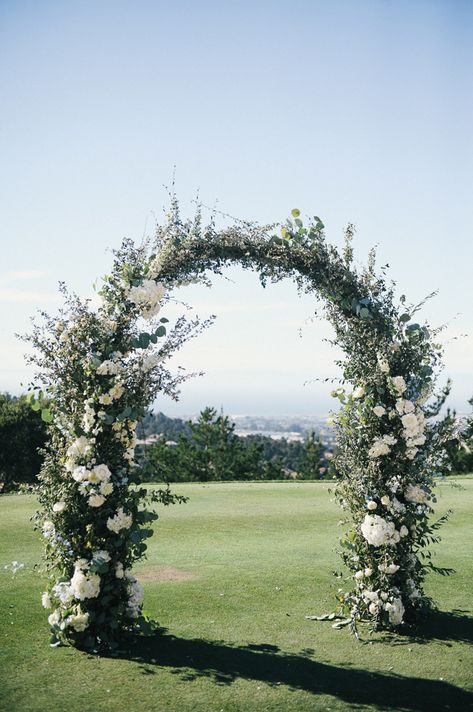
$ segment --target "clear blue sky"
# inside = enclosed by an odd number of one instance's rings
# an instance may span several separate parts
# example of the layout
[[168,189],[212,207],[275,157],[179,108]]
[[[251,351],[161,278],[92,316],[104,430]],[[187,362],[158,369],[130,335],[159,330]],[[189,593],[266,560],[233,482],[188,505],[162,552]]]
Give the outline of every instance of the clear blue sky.
[[[167,201],[161,184],[169,183],[176,164],[178,191],[188,211],[197,188],[205,201],[235,215],[265,221],[281,219],[294,207],[323,216],[330,241],[338,242],[347,221],[357,224],[357,254],[362,261],[371,245],[379,243],[380,261],[389,263],[400,290],[414,300],[439,287],[441,295],[426,307],[424,315],[436,324],[451,320],[447,338],[470,334],[447,344],[446,371],[456,382],[452,403],[462,409],[473,390],[472,234],[473,154],[473,3],[454,0],[375,1],[209,2],[26,2],[0,3],[0,233],[3,255],[0,269],[1,351],[0,388],[18,392],[27,377],[13,332],[24,330],[36,307],[55,309],[56,284],[60,278],[84,295],[110,262],[108,250],[125,235],[140,239]],[[321,339],[329,333],[325,324],[307,325],[300,340],[298,330],[314,306],[310,300],[298,298],[291,283],[261,291],[253,275],[232,270],[233,285],[219,281],[212,292],[192,287],[184,296],[205,311],[220,314],[217,325],[182,353],[178,362],[208,373],[185,388],[180,405],[157,404],[171,413],[189,413],[210,402],[230,412],[275,413],[322,413],[328,411],[327,387],[302,385],[305,380],[334,374],[333,353]]]

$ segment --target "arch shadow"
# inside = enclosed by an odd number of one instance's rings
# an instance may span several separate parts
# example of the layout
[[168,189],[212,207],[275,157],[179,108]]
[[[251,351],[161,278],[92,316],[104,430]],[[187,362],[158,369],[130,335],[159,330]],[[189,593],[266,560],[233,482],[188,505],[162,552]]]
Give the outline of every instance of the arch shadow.
[[444,681],[369,671],[353,667],[342,667],[314,660],[314,650],[304,650],[297,654],[284,652],[274,645],[262,643],[239,646],[226,641],[182,638],[168,633],[166,629],[161,629],[148,636],[136,636],[122,642],[119,649],[112,653],[113,657],[141,663],[142,675],[156,675],[160,669],[167,669],[187,682],[206,677],[218,685],[230,685],[240,679],[257,681],[273,686],[284,686],[294,691],[302,690],[313,695],[330,695],[350,706],[370,705],[379,710],[401,710],[405,712],[435,712],[439,710],[451,710],[457,712],[473,710],[473,693]]

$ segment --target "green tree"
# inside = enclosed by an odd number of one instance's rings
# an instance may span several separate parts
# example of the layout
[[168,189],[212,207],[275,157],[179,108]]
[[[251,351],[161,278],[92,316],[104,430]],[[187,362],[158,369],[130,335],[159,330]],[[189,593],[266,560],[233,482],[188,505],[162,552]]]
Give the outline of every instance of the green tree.
[[[461,474],[473,472],[473,420],[471,420],[464,430],[462,440],[451,440],[446,447],[451,466],[451,470],[453,474]],[[448,426],[456,420],[456,412],[448,409],[444,420]],[[473,407],[473,396],[468,402],[471,407]]]
[[235,434],[235,426],[226,415],[218,414],[215,409],[208,407],[203,410],[195,423],[189,422],[190,436],[179,435],[176,444],[167,444],[162,438],[146,450],[142,473],[143,479],[152,479],[168,481],[191,481],[271,479],[280,479],[286,476],[280,462],[267,462],[264,457],[261,444],[247,443]]
[[34,412],[25,396],[15,397],[3,392],[0,396],[0,491],[5,492],[16,488],[19,484],[34,483],[40,470],[42,462],[42,456],[39,451],[44,446],[46,439],[46,426],[38,412]]
[[309,435],[302,450],[297,466],[298,476],[301,479],[322,479],[320,469],[323,464],[323,444],[316,436],[314,432],[309,434]]

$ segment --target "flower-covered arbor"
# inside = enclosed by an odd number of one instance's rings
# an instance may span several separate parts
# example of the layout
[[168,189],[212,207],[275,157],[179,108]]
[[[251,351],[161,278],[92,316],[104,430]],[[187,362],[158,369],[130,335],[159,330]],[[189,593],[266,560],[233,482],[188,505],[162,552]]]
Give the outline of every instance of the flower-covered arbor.
[[[99,309],[65,293],[66,306],[57,318],[47,316],[28,338],[37,349],[33,357],[43,389],[35,403],[50,424],[51,440],[41,477],[40,500],[43,508],[37,519],[45,538],[51,585],[43,595],[43,606],[52,608],[49,619],[54,639],[93,647],[112,644],[119,634],[140,619],[143,589],[131,572],[132,564],[144,555],[155,515],[145,490],[131,485],[137,421],[160,392],[174,396],[185,375],[173,376],[165,367],[166,358],[208,324],[180,318],[167,333],[167,318],[161,316],[174,288],[201,280],[233,263],[258,271],[262,284],[291,277],[299,289],[323,300],[326,315],[336,331],[334,339],[343,349],[342,386],[332,393],[342,404],[335,417],[338,445],[335,465],[338,475],[337,496],[350,528],[341,540],[341,553],[351,583],[338,591],[340,611],[355,629],[357,621],[368,620],[376,627],[398,626],[429,604],[421,585],[431,564],[426,546],[436,539],[429,521],[433,500],[433,476],[444,468],[443,442],[449,436],[442,421],[431,421],[443,400],[429,401],[442,357],[434,330],[413,321],[414,307],[407,307],[404,296],[397,306],[391,284],[375,272],[373,254],[361,273],[353,267],[352,226],[348,226],[342,251],[326,243],[323,224],[318,217],[304,225],[297,209],[276,236],[272,229],[244,223],[222,230],[202,225],[199,212],[193,221],[182,221],[175,201],[167,224],[157,228],[155,240],[138,248],[127,240],[116,253],[111,273],[104,279]],[[152,500],[166,504],[180,500],[166,489],[153,492]]]

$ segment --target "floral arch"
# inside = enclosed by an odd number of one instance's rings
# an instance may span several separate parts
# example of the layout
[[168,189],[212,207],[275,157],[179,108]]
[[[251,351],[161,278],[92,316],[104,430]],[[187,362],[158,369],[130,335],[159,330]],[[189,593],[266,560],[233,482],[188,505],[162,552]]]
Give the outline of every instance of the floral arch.
[[168,331],[165,308],[174,287],[205,279],[208,272],[218,273],[232,262],[257,271],[263,284],[291,276],[299,289],[323,300],[325,313],[335,330],[335,340],[344,350],[342,386],[333,392],[342,405],[335,418],[338,445],[335,462],[338,475],[337,498],[346,515],[348,530],[341,540],[341,555],[347,571],[347,591],[339,594],[338,611],[356,631],[357,621],[369,621],[373,627],[397,627],[431,604],[422,589],[425,575],[433,566],[427,546],[437,539],[428,518],[432,512],[434,475],[445,467],[444,443],[449,436],[442,421],[432,421],[444,398],[430,399],[442,358],[435,333],[411,319],[417,308],[407,306],[403,296],[398,305],[383,272],[376,274],[373,253],[363,271],[353,267],[352,226],[347,227],[343,249],[327,244],[319,217],[304,224],[297,209],[275,236],[274,228],[242,223],[218,231],[213,223],[203,227],[199,210],[194,220],[182,221],[175,200],[166,225],[157,227],[155,239],[139,247],[126,240],[115,253],[111,273],[104,278],[99,309],[63,290],[66,305],[56,318],[43,314],[44,321],[27,338],[36,348],[31,360],[36,366],[43,391],[32,390],[33,405],[50,425],[50,441],[40,479],[41,510],[35,518],[45,540],[50,585],[41,598],[44,606],[52,609],[48,618],[54,641],[95,648],[112,645],[119,635],[142,620],[143,589],[131,572],[133,563],[146,553],[146,539],[153,533],[150,525],[157,517],[151,504],[180,501],[167,488],[148,493],[132,484],[136,424],[160,391],[174,397],[185,375],[172,375],[165,367],[166,358],[208,324],[197,319],[179,318]]

